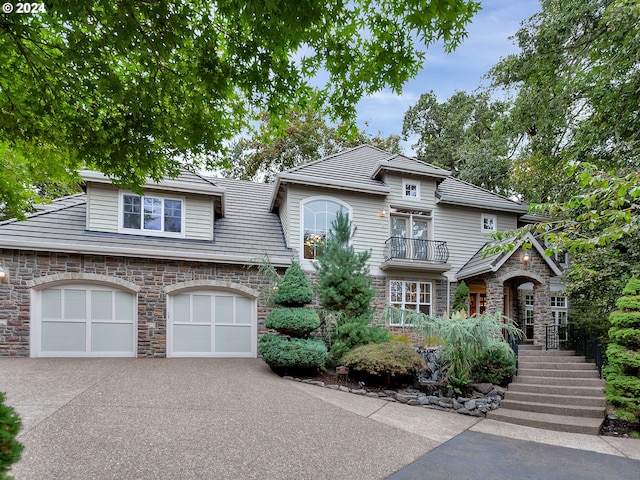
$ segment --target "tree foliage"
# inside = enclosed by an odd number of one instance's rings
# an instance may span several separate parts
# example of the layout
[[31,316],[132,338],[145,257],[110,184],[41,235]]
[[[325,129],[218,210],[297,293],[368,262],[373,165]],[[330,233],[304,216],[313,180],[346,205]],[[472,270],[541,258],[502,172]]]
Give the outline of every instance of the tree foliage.
[[511,170],[511,177],[514,187],[526,200],[538,203],[565,199],[576,193],[573,182],[567,180],[564,169],[569,163],[585,162],[604,170],[636,171],[639,165],[640,118],[637,114],[640,107],[640,74],[637,67],[640,57],[640,43],[637,39],[637,20],[640,15],[640,4],[634,0],[541,0],[541,11],[526,21],[515,36],[521,51],[502,60],[489,73],[494,87],[515,92],[504,132],[518,153]]
[[328,310],[340,311],[348,318],[366,317],[366,323],[371,320],[372,310],[370,303],[375,294],[367,263],[371,255],[369,251],[356,252],[351,242],[357,228],[353,227],[347,214],[340,210],[331,226],[326,244],[322,252],[316,259],[315,265],[318,272],[318,287],[321,305]]
[[447,100],[440,103],[433,91],[421,95],[416,105],[410,108],[405,114],[402,133],[405,137],[417,135],[417,141],[413,146],[419,159],[450,170],[454,176],[497,193],[509,193],[509,186],[506,182],[509,163],[506,139],[501,133],[501,118],[505,109],[504,102],[492,101],[487,93],[470,94],[465,92],[457,92]]
[[322,112],[312,105],[307,105],[305,109],[294,108],[286,113],[284,132],[280,120],[264,112],[260,117],[260,126],[252,131],[250,137],[242,137],[233,145],[229,159],[231,169],[222,171],[223,175],[233,178],[248,180],[272,181],[276,173],[300,165],[364,144],[370,144],[390,153],[402,153],[399,136],[395,135],[383,137],[380,133],[372,137],[363,131],[353,134],[346,129],[332,126],[328,123]]
[[[53,181],[70,179],[84,165],[101,171],[125,186],[141,185],[149,175],[154,180],[177,173],[180,163],[203,163],[212,168],[228,141],[242,131],[255,111],[265,111],[280,119],[290,108],[312,102],[333,119],[352,120],[359,99],[387,87],[398,93],[406,81],[417,74],[424,65],[426,46],[441,38],[449,51],[465,37],[465,26],[479,9],[479,3],[469,0],[436,0],[426,3],[416,0],[360,0],[340,2],[285,0],[277,2],[251,2],[231,0],[175,2],[167,1],[47,0],[46,12],[29,15],[7,14],[0,15],[0,144],[14,156],[34,165],[47,156],[58,165]],[[0,202],[18,210],[30,202],[28,194],[10,195],[3,188]],[[326,81],[315,98],[310,84],[321,71]],[[27,177],[12,183],[13,188],[29,189],[38,179]],[[2,162],[1,176],[9,176],[14,165]]]

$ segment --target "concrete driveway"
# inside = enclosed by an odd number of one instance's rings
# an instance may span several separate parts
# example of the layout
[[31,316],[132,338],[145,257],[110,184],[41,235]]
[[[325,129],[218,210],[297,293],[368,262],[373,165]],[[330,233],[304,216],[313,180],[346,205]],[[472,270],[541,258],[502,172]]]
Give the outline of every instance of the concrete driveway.
[[330,479],[383,479],[397,472],[465,431],[515,438],[535,436],[534,441],[570,446],[622,457],[640,458],[640,440],[617,444],[594,436],[549,433],[505,424],[363,397],[281,379],[258,359],[22,359],[0,358],[0,391],[7,392],[6,401],[17,409],[24,424],[20,439],[25,446],[22,459],[10,472],[18,480],[39,479]]

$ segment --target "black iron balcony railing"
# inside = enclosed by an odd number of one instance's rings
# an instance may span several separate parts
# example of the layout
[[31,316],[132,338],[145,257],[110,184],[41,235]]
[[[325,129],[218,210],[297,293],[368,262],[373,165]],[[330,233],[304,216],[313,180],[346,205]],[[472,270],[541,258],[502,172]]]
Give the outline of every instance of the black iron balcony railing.
[[449,257],[448,247],[446,242],[429,240],[415,239],[411,239],[400,237],[391,237],[385,241],[384,254],[385,261],[393,259],[401,259],[423,261],[443,264],[447,262]]

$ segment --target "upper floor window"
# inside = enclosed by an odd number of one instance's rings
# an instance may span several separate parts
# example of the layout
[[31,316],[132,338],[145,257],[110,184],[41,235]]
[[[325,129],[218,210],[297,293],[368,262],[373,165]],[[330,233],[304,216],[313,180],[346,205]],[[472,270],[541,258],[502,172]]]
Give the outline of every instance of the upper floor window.
[[337,213],[342,210],[344,213],[348,214],[347,208],[339,202],[328,199],[313,199],[303,203],[302,207],[303,225],[303,259],[313,259],[320,254],[328,238],[329,231],[333,222],[336,218]]
[[420,200],[420,182],[411,180],[403,180],[402,184],[403,194],[403,198],[407,198],[416,200]]
[[481,229],[482,233],[492,233],[497,231],[497,219],[496,215],[486,214],[481,214]]
[[184,199],[153,196],[143,196],[127,193],[122,194],[121,225],[123,230],[136,230],[146,234],[168,234],[172,236],[183,234],[184,216]]

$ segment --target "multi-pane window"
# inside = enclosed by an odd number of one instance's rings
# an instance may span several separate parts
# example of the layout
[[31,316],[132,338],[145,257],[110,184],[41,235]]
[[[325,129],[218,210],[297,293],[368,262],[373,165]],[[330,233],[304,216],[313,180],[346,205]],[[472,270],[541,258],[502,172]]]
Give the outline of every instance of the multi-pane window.
[[[390,296],[390,304],[396,308],[419,311],[427,315],[431,315],[432,307],[432,284],[428,282],[419,282],[411,281],[391,280],[389,284]],[[407,323],[404,318],[396,320],[397,324],[403,324]]]
[[345,209],[342,205],[334,201],[323,199],[319,199],[304,203],[303,208],[303,250],[305,259],[313,259],[320,254],[323,248],[326,243],[329,231],[333,222],[336,218],[338,212]]
[[485,233],[497,232],[497,219],[496,215],[482,214],[481,217],[481,232]]
[[133,194],[124,194],[122,198],[122,228],[130,230],[140,230],[151,233],[157,232],[174,233],[181,234],[183,227],[183,201],[179,199],[145,196],[141,196]]
[[558,325],[566,324],[568,315],[567,302],[567,297],[561,296],[551,296],[550,303],[551,305],[551,309],[555,324]]
[[418,200],[420,199],[420,185],[418,181],[403,180],[403,197]]
[[533,339],[534,317],[534,295],[528,293],[525,297],[525,337],[528,341]]

